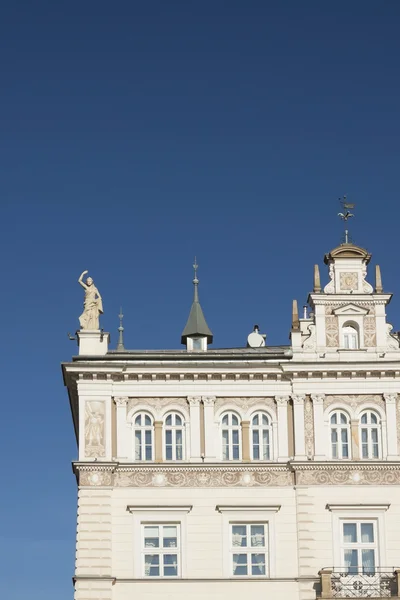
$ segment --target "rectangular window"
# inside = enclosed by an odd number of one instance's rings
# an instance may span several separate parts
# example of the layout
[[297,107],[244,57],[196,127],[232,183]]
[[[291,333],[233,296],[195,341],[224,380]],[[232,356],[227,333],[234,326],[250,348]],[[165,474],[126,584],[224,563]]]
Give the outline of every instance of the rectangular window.
[[180,573],[179,554],[180,556],[180,542],[179,538],[180,532],[180,527],[178,523],[162,524],[142,524],[142,538],[143,568],[145,577],[178,577]]
[[342,548],[343,564],[349,574],[363,573],[369,575],[374,575],[378,553],[377,521],[373,520],[353,520],[351,521],[342,521],[341,531],[342,535]]
[[241,524],[231,523],[230,527],[231,531],[231,553],[232,575],[238,577],[263,577],[267,576],[268,570],[268,527],[266,523],[251,523]]

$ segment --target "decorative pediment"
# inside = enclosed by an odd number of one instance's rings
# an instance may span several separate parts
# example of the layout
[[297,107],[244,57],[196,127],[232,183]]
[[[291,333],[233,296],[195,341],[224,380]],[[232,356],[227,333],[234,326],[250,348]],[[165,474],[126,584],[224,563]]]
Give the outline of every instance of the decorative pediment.
[[343,305],[337,308],[332,311],[334,315],[339,316],[364,316],[369,313],[369,309],[364,308],[359,306],[352,303],[348,303],[350,304]]

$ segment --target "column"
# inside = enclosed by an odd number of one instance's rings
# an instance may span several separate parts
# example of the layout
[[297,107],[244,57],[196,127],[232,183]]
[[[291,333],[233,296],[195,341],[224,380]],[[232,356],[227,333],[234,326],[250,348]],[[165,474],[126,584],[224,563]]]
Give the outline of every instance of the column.
[[126,397],[115,397],[114,400],[116,407],[116,434],[117,442],[116,446],[117,450],[117,459],[128,459],[127,446],[127,434],[126,413],[126,409],[128,398]]
[[311,396],[313,407],[314,433],[314,460],[326,460],[325,428],[323,414],[323,403],[325,398],[325,394],[313,394]]
[[217,459],[216,450],[217,446],[216,445],[217,441],[216,439],[218,432],[215,426],[214,409],[214,405],[216,400],[216,396],[203,396],[202,398],[204,406],[204,417],[205,439],[205,462],[213,462]]
[[397,417],[396,412],[397,394],[383,394],[386,405],[386,416],[387,438],[387,460],[398,460],[399,454],[397,443]]
[[294,415],[294,430],[295,452],[295,460],[307,460],[306,452],[305,447],[305,432],[304,411],[304,407],[305,395],[292,395]]
[[275,399],[277,406],[278,435],[278,456],[277,458],[278,462],[287,462],[289,458],[288,445],[288,408],[289,396],[276,396]]
[[162,436],[163,421],[154,421],[154,437],[155,435],[154,443],[155,449],[154,453],[154,457],[156,462],[162,462],[163,460]]
[[190,460],[193,462],[201,462],[201,448],[200,437],[201,433],[200,416],[200,412],[201,396],[189,396],[188,399],[190,414]]
[[250,421],[242,421],[242,460],[245,461],[250,461]]

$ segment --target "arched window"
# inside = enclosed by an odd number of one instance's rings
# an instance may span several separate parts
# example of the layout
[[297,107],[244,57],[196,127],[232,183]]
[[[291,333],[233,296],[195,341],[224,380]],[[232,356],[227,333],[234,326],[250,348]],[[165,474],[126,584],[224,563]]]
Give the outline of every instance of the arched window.
[[343,342],[343,347],[346,349],[355,349],[359,348],[359,336],[358,329],[356,324],[347,322],[343,326],[342,330]]
[[166,416],[164,426],[165,438],[165,460],[183,460],[184,452],[184,426],[182,417],[176,413],[171,413]]
[[270,418],[266,413],[258,412],[252,417],[251,424],[251,444],[252,460],[271,460],[272,456],[272,430]]
[[221,422],[222,436],[222,456],[223,460],[240,460],[240,424],[238,416],[233,413],[226,413],[222,418]]
[[349,452],[350,428],[348,415],[338,409],[331,414],[330,419],[331,443],[331,457],[334,459],[347,459],[350,457]]
[[135,460],[153,460],[153,421],[150,415],[144,413],[140,413],[134,417],[134,434],[135,456]]
[[380,420],[377,414],[372,411],[365,411],[360,418],[360,434],[362,454],[362,459],[376,459],[380,457]]

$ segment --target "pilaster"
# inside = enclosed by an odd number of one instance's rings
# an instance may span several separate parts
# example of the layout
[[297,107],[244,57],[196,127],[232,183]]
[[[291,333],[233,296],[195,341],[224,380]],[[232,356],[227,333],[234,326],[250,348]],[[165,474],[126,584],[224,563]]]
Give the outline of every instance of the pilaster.
[[314,441],[315,451],[314,460],[326,460],[324,430],[323,407],[323,403],[325,398],[325,394],[312,394],[311,398],[313,406],[314,428]]
[[163,462],[163,446],[162,439],[163,425],[163,421],[154,421],[154,442],[155,450],[154,457],[156,462]]
[[307,460],[305,445],[305,431],[304,408],[305,395],[292,395],[294,415],[294,430],[295,452],[294,460]]
[[397,441],[397,412],[396,408],[397,400],[397,394],[383,394],[386,406],[386,415],[387,437],[387,460],[398,460],[399,456],[399,451]]
[[218,435],[217,429],[215,425],[214,412],[214,405],[216,400],[216,396],[203,396],[202,398],[204,406],[204,417],[205,439],[205,462],[213,462],[217,459],[216,446]]
[[117,451],[117,456],[118,460],[128,459],[127,450],[127,435],[126,414],[126,410],[128,399],[127,397],[115,397],[114,400],[116,407],[116,421]]
[[200,462],[201,458],[201,437],[200,412],[201,396],[189,396],[188,399],[190,414],[190,460],[193,462]]
[[289,458],[288,443],[288,403],[290,399],[289,396],[276,396],[275,399],[277,406],[278,435],[278,456],[277,458],[278,462],[287,462]]
[[250,421],[242,421],[242,460],[245,461],[250,461]]

